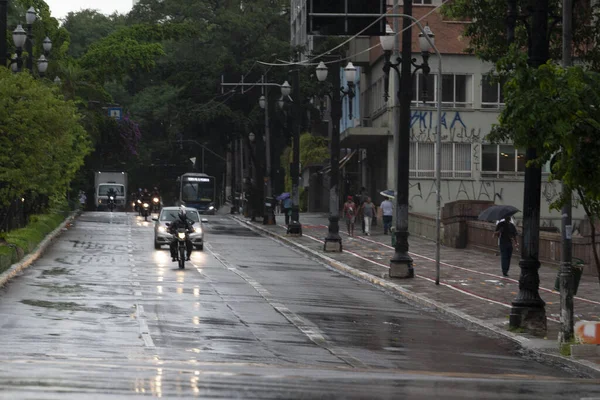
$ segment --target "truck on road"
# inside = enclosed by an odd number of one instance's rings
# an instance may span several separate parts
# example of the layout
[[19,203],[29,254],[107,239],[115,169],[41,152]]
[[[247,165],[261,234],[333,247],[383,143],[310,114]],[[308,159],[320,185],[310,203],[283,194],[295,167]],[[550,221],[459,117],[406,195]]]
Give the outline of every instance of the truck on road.
[[111,188],[116,192],[115,204],[118,210],[119,209],[125,210],[126,206],[127,184],[128,178],[126,172],[119,172],[97,171],[95,174],[95,194],[94,198],[95,202],[95,206],[97,210],[101,210],[107,208],[108,198],[108,194]]

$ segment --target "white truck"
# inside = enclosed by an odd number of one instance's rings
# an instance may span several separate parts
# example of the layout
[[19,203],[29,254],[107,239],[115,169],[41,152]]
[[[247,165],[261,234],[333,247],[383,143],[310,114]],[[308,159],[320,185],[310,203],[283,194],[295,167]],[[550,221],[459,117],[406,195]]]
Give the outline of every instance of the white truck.
[[94,195],[96,209],[99,210],[106,208],[108,200],[108,193],[112,188],[116,193],[115,204],[117,209],[122,209],[123,211],[126,207],[127,185],[128,178],[126,172],[117,172],[97,171],[95,174],[95,197]]

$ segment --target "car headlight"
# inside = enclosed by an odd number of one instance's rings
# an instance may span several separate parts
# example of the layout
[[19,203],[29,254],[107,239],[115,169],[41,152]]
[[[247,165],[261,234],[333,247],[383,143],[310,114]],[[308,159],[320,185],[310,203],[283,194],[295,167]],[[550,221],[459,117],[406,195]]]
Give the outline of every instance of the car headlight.
[[202,233],[202,228],[200,227],[194,227],[194,231],[197,233]]
[[159,198],[155,197],[154,199],[153,197],[153,202],[156,203],[160,202],[159,201]]
[[136,207],[135,206],[135,202],[132,202],[132,206]]
[[146,208],[150,207],[149,206],[149,204],[147,203],[143,203],[143,207]]
[[109,197],[110,200],[114,200],[114,197],[112,196]]
[[163,226],[159,226],[158,229],[158,231],[163,233],[166,232],[166,228]]
[[209,206],[208,210],[214,210],[214,206]]
[[178,232],[178,234],[177,234],[179,239],[185,239],[186,235],[184,232]]

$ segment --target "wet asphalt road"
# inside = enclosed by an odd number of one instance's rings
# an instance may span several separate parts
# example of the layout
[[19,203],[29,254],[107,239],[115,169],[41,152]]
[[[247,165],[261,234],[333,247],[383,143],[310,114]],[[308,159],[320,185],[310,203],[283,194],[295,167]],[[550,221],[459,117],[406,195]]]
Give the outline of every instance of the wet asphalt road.
[[85,213],[53,244],[41,259],[0,291],[0,399],[30,399],[130,398],[134,396],[220,398],[322,398],[369,399],[373,398],[574,399],[600,396],[600,385],[591,380],[580,379],[571,372],[521,357],[510,343],[478,335],[404,303],[370,285],[345,277],[274,241],[258,235],[226,217],[212,216],[205,225],[206,250],[195,252],[185,270],[179,270],[170,260],[167,249],[154,251],[152,224],[126,213]]

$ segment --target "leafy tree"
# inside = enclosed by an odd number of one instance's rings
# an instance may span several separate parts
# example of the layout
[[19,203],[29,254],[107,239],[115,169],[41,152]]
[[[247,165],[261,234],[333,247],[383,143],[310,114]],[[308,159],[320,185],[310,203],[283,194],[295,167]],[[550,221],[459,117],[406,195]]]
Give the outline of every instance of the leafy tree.
[[[510,52],[506,34],[506,19],[500,16],[507,16],[507,0],[454,0],[442,6],[442,13],[446,18],[471,22],[466,24],[463,36],[467,38],[466,50],[486,61],[496,62]],[[583,0],[573,0],[573,43],[574,49],[578,56],[596,70],[600,69],[600,49],[595,45],[600,37],[600,25],[595,22],[600,15],[600,3]],[[552,59],[560,59],[562,48],[561,28],[562,14],[562,0],[550,0],[550,6],[549,27],[550,53]],[[515,35],[515,43],[517,48],[526,49],[529,43],[528,32],[530,28],[526,18],[531,12],[531,1],[517,1],[517,17]]]
[[116,13],[112,14],[108,16],[100,13],[96,10],[89,9],[85,9],[77,12],[69,12],[65,18],[62,27],[70,33],[71,41],[68,51],[68,55],[75,58],[80,58],[88,49],[90,45],[106,37],[118,29],[126,26],[126,16]]
[[[534,146],[537,150],[537,159],[528,162],[540,164],[553,160],[551,179],[559,179],[579,196],[582,205],[590,221],[592,233],[592,245],[596,266],[600,275],[600,258],[595,242],[596,236],[595,223],[600,217],[600,187],[597,183],[600,179],[600,111],[597,106],[600,102],[600,74],[589,71],[580,66],[564,69],[550,62],[537,69],[530,68],[524,55],[517,55],[500,62],[499,69],[506,70],[513,67],[512,73],[505,86],[505,107],[500,114],[499,123],[488,137],[493,142],[512,140],[517,147]],[[566,199],[562,197],[551,205],[556,209],[560,209]]]
[[80,122],[80,117],[73,102],[64,100],[55,87],[51,87],[42,81],[35,80],[27,73],[13,74],[7,69],[0,67],[0,95],[3,105],[0,109],[0,203],[6,205],[15,198],[30,192],[56,199],[62,198],[75,174],[83,163],[84,157],[90,152],[90,144],[88,136]]

